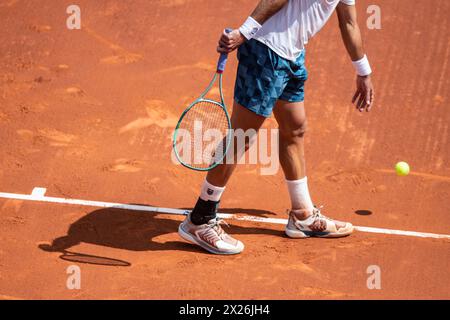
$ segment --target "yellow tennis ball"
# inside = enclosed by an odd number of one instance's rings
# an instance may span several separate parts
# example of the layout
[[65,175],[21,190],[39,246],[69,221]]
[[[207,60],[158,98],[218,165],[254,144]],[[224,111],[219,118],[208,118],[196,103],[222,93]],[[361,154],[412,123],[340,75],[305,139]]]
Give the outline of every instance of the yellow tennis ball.
[[395,166],[395,168],[397,175],[401,176],[405,176],[409,174],[410,170],[408,163],[404,162],[398,162]]

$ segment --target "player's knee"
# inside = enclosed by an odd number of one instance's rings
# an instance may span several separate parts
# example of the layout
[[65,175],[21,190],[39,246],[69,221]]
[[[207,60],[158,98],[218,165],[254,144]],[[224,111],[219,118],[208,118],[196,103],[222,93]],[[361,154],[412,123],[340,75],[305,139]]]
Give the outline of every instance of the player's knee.
[[280,127],[280,138],[284,139],[286,141],[295,141],[299,139],[303,138],[307,130],[307,123],[306,119],[303,121],[299,122],[287,127]]

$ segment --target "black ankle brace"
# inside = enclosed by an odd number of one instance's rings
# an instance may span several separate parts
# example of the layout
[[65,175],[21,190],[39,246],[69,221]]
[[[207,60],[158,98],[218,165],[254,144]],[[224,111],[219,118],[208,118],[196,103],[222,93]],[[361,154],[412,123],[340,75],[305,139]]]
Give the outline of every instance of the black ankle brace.
[[191,221],[196,225],[206,224],[207,223],[212,219],[216,218],[218,208],[219,204],[220,201],[209,201],[211,200],[206,201],[200,198],[198,198],[197,202],[191,214]]

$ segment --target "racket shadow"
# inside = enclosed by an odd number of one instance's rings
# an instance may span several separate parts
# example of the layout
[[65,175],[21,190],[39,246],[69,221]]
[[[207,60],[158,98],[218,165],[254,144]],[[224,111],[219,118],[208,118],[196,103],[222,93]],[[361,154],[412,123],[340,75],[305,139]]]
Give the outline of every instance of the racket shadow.
[[95,265],[112,266],[121,266],[126,267],[131,266],[131,263],[123,260],[118,259],[99,256],[79,253],[74,252],[70,251],[64,250],[62,255],[59,257],[63,260],[79,263],[91,264]]

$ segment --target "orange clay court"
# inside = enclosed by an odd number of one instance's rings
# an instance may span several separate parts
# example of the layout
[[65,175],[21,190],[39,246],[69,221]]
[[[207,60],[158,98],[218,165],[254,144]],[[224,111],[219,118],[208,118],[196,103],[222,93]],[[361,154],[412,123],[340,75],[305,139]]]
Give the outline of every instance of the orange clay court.
[[[386,232],[358,231],[346,238],[293,240],[286,237],[280,224],[229,219],[226,231],[246,244],[243,254],[225,257],[212,255],[178,237],[177,229],[184,216],[153,212],[69,203],[73,199],[141,205],[186,210],[193,207],[204,175],[171,162],[172,132],[182,111],[204,89],[215,69],[217,37],[225,26],[238,27],[255,6],[255,1],[178,0],[76,1],[82,11],[82,30],[68,30],[66,24],[68,2],[50,1],[1,0],[0,5],[0,220],[0,299],[388,299],[401,298],[450,299],[450,183],[449,112],[450,1],[376,0],[382,11],[382,29],[370,30],[365,27],[367,0],[358,0],[359,21],[374,71],[375,105],[370,114],[359,114],[351,104],[355,75],[341,40],[336,15],[309,44],[306,61],[310,76],[306,98],[309,128],[306,138],[306,154],[312,197],[335,218]],[[276,175],[260,176],[258,165],[240,165],[223,196],[220,213],[283,219],[290,204],[281,169]],[[227,106],[231,108],[237,56],[231,53],[223,80]],[[81,268],[81,290],[67,289],[67,268],[73,264]],[[369,290],[367,267],[376,265],[381,270],[381,289]],[[394,164],[406,160],[412,171],[406,178],[395,175]],[[61,203],[37,201],[41,196],[62,199]],[[411,235],[388,234],[388,230],[414,231]],[[47,250],[52,241],[64,248],[56,252]],[[268,128],[277,127],[273,117],[264,124]]]

